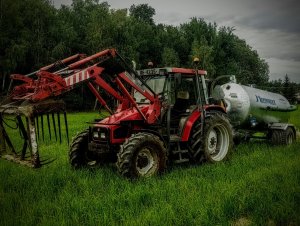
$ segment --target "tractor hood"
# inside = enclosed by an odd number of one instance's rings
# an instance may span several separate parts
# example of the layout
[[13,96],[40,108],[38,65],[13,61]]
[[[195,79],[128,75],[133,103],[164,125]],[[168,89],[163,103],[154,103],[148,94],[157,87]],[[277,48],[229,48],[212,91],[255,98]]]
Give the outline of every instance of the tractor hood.
[[[127,109],[118,113],[116,113],[106,118],[99,122],[102,125],[100,126],[107,125],[115,125],[119,124],[123,121],[138,121],[143,120],[143,118],[141,114],[136,110],[138,109],[131,107],[133,108]],[[144,115],[146,115],[146,114],[149,109],[149,105],[140,105],[139,108]]]

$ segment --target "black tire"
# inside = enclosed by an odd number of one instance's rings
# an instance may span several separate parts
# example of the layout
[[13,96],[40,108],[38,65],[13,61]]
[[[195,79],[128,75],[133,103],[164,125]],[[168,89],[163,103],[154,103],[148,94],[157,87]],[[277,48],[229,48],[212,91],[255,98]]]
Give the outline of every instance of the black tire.
[[200,132],[201,125],[200,120],[196,122],[194,127],[192,131],[190,142],[190,150],[192,157],[196,162],[200,162],[205,161],[213,163],[220,162],[225,160],[229,157],[232,150],[233,142],[233,134],[231,125],[228,119],[225,114],[219,113],[214,113],[205,119],[205,122],[203,130],[203,134],[201,137],[201,130]]
[[271,143],[275,145],[289,145],[295,142],[296,138],[294,130],[290,127],[289,127],[285,130],[272,130],[271,133]]
[[120,173],[125,177],[134,179],[140,177],[149,177],[157,174],[162,172],[166,169],[167,155],[167,151],[159,137],[149,133],[139,132],[141,133],[134,134],[124,142],[121,146],[120,151],[118,154],[117,167]]
[[189,145],[188,147],[191,160],[197,163],[200,163],[204,161],[205,159],[204,153],[202,147],[202,143],[201,126],[201,122],[200,118],[194,123],[190,136],[189,141]]
[[69,156],[69,160],[71,165],[74,169],[78,169],[83,167],[88,166],[88,164],[91,160],[89,155],[88,154],[88,139],[89,131],[87,130],[80,132],[73,140],[70,146]]

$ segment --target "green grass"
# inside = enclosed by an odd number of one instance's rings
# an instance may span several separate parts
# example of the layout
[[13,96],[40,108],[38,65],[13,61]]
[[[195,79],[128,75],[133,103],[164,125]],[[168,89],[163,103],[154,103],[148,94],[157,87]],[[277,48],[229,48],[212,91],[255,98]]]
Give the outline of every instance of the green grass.
[[295,125],[296,125],[296,128],[297,126],[299,130],[300,128],[300,105],[298,105],[298,109],[296,111],[290,112],[290,118],[289,122]]
[[[253,141],[247,144],[238,145],[229,161],[215,165],[207,164],[194,166],[171,166],[166,173],[161,176],[132,182],[121,177],[113,165],[106,166],[91,170],[72,170],[68,162],[68,148],[65,140],[62,145],[47,141],[40,145],[41,157],[57,158],[54,162],[37,170],[32,169],[0,159],[0,225],[131,225],[229,225],[239,222],[249,223],[256,225],[274,224],[279,225],[300,225],[300,142],[287,147],[274,147],[260,141]],[[68,116],[71,137],[87,127],[86,122],[98,117],[96,113],[75,113]],[[300,128],[300,110],[292,113],[291,121]]]

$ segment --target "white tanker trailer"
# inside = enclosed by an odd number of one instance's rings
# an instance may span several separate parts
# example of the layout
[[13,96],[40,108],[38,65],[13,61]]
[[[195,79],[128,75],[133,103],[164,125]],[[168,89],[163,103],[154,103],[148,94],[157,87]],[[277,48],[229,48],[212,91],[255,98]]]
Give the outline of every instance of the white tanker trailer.
[[254,136],[255,133],[260,132],[264,132],[265,136],[263,137],[275,144],[289,144],[296,140],[296,129],[294,125],[288,123],[289,117],[289,113],[294,110],[296,110],[296,106],[291,105],[286,98],[279,94],[266,91],[248,86],[237,84],[234,76],[231,76],[231,82],[215,87],[213,97],[217,96],[222,98],[225,102],[228,115],[232,124],[236,131],[235,141],[240,141],[242,139],[247,140],[253,137],[262,138],[261,136]]

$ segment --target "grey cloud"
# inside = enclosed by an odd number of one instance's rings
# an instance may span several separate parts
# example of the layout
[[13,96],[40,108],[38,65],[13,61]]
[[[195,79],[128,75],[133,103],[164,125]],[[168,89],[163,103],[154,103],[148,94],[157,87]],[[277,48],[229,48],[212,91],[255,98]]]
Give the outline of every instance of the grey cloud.
[[296,54],[296,53],[293,54],[287,53],[283,54],[280,54],[279,57],[281,59],[287,60],[291,60],[300,62],[300,53]]
[[54,6],[58,8],[62,5],[71,5],[72,1],[73,0],[52,0],[54,4]]
[[274,1],[268,0],[260,1],[254,0],[256,1],[248,1],[252,3],[247,5],[249,11],[250,10],[253,12],[235,21],[237,24],[244,25],[255,28],[260,29],[274,29],[286,32],[295,33],[300,33],[300,13],[299,15],[300,7],[300,1],[296,0]]
[[276,12],[268,14],[264,12],[260,12],[243,18],[236,22],[241,25],[244,25],[252,27],[259,29],[274,29],[287,32],[294,33],[300,33],[300,19],[299,15],[293,16],[291,12]]

